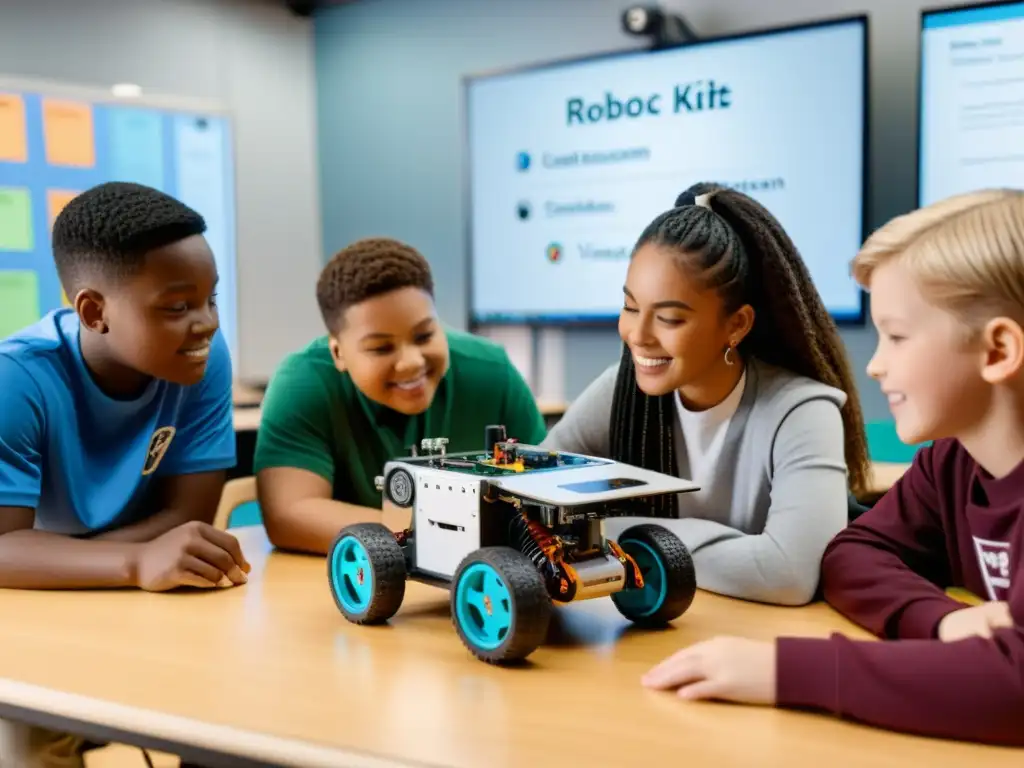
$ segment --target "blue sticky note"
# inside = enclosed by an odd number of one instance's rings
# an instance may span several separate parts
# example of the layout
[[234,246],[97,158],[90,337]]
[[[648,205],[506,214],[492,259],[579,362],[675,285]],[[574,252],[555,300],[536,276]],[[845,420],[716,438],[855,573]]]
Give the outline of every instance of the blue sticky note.
[[109,162],[111,180],[137,183],[164,190],[163,116],[156,111],[134,108],[111,107],[108,112]]
[[220,311],[221,329],[231,349],[235,350],[235,271],[233,201],[234,192],[232,163],[228,147],[228,131],[226,122],[220,118],[191,115],[178,115],[174,121],[176,168],[176,197],[203,216],[207,225],[205,236],[215,258],[220,278],[218,301]]

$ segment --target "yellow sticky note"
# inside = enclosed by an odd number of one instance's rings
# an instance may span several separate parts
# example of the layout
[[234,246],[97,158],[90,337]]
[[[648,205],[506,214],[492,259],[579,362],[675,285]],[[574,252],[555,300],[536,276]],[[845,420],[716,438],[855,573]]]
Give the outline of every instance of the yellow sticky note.
[[41,318],[38,285],[38,276],[34,271],[22,270],[0,270],[0,340],[37,321]]
[[9,162],[26,163],[28,158],[26,115],[24,101],[18,94],[0,93],[0,162]]
[[49,227],[51,231],[57,217],[66,205],[81,193],[77,191],[51,189],[47,189],[47,199],[49,222]]
[[51,165],[90,168],[95,165],[95,145],[92,107],[87,103],[50,99],[44,99],[42,108],[45,151],[47,163]]

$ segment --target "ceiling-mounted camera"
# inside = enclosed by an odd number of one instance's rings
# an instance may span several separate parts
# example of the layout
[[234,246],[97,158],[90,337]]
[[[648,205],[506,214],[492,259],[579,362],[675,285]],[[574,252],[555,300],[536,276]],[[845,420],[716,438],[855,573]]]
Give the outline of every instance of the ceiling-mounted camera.
[[657,6],[649,5],[629,6],[622,14],[622,25],[624,30],[631,35],[651,38],[653,48],[657,49],[685,45],[700,39],[680,15],[667,12]]

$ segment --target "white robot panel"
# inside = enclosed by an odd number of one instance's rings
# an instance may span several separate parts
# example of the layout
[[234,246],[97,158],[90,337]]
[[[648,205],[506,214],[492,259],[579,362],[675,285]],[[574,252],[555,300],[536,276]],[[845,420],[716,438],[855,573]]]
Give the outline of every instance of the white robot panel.
[[405,465],[413,474],[416,488],[413,517],[413,527],[415,538],[415,568],[449,579],[464,557],[480,547],[480,505],[481,483],[478,478],[435,469]]

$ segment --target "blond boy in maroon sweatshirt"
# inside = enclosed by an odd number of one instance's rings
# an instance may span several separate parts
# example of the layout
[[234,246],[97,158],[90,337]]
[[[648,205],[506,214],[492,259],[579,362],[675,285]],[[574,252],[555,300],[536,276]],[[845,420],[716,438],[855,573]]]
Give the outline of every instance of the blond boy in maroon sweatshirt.
[[[853,265],[856,279],[872,292],[872,317],[879,333],[879,345],[868,369],[887,396],[899,436],[905,443],[936,441],[918,452],[910,469],[877,505],[833,539],[822,560],[822,586],[827,602],[887,642],[853,641],[835,633],[830,639],[779,638],[775,644],[720,637],[682,650],[647,672],[644,685],[676,691],[684,700],[710,698],[820,710],[892,730],[972,741],[1024,746],[1024,192],[989,190],[953,198],[893,220],[869,238]],[[965,588],[985,601],[971,608],[946,595],[949,587]]]

